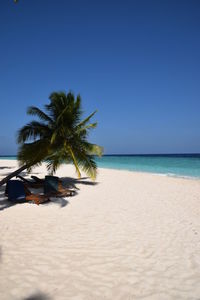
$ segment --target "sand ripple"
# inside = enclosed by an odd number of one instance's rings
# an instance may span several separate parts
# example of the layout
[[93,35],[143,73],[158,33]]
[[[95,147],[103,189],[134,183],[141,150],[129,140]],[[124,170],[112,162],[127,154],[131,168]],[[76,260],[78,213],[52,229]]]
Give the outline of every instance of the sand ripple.
[[[20,204],[0,211],[0,228],[1,232],[0,241],[1,249],[0,272],[0,300],[6,300],[20,299],[91,300],[113,299],[120,300],[147,299],[160,300],[179,299],[196,300],[200,299],[200,223],[199,219],[200,205],[199,197],[200,193],[200,182],[196,181],[162,177],[145,174],[137,174],[119,171],[101,170],[98,180],[99,184],[95,186],[80,184],[76,186],[81,189],[76,197],[67,199],[70,203],[62,208],[55,202],[40,207],[30,204]],[[59,175],[64,174],[62,169]]]

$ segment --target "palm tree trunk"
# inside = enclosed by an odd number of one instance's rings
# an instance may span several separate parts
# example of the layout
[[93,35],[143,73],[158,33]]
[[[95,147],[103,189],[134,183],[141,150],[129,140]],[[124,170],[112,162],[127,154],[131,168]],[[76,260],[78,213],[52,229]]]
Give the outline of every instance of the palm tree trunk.
[[28,165],[25,165],[23,166],[10,174],[4,178],[0,181],[0,186],[1,186],[6,183],[7,183],[7,181],[11,179],[13,177],[17,175],[24,170],[28,168]]

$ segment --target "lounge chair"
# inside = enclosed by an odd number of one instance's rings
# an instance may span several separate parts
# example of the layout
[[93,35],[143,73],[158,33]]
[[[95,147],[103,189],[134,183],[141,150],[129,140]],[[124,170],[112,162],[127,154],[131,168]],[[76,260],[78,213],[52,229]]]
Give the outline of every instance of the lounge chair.
[[68,189],[64,187],[63,188],[62,182],[58,177],[54,176],[45,176],[44,187],[44,193],[48,195],[56,197],[61,197],[72,196],[76,193],[74,192],[76,191]]
[[70,189],[65,188],[62,184],[62,181],[58,178],[60,177],[53,176],[47,175],[49,176],[45,176],[45,179],[41,179],[35,176],[31,176],[34,181],[31,181],[26,179],[19,175],[17,177],[21,179],[22,180],[26,187],[35,188],[39,188],[44,187],[44,194],[47,195],[57,197],[62,197],[73,196],[75,193],[75,191]]
[[45,195],[36,194],[32,194],[22,182],[18,180],[9,180],[7,183],[5,193],[10,201],[18,203],[23,203],[29,201],[34,201],[34,203],[38,205],[49,200],[49,196]]
[[44,185],[44,179],[38,178],[37,176],[33,176],[32,174],[31,178],[36,182],[39,183],[43,183]]
[[19,175],[17,175],[16,178],[20,178],[23,182],[25,185],[26,186],[32,188],[42,188],[44,185],[44,181],[41,180],[41,182],[38,181],[40,180],[36,181],[35,180],[33,181],[27,180],[27,179]]

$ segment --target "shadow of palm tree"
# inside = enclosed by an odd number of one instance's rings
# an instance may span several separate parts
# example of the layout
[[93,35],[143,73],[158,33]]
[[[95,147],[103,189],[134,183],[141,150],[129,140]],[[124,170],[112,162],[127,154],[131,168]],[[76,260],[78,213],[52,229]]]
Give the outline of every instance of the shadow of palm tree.
[[[64,187],[66,188],[78,190],[80,189],[77,186],[78,184],[87,185],[93,186],[98,184],[98,182],[91,181],[89,178],[90,177],[83,177],[79,179],[71,177],[60,177],[60,179],[62,182]],[[33,182],[35,181],[29,178],[31,177],[27,175],[30,175],[25,172],[21,172],[19,175],[24,177],[24,178],[29,180]],[[43,178],[39,178],[43,180],[45,179]],[[34,175],[36,174],[38,173],[34,173]],[[77,194],[76,192],[75,195]]]
[[2,166],[1,165],[0,170],[5,169],[13,169],[13,167]]
[[23,299],[24,300],[50,300],[51,298],[43,293],[39,292],[36,293],[31,295]]
[[[98,182],[95,182],[87,179],[90,179],[87,177],[83,177],[79,179],[70,177],[59,177],[62,181],[64,186],[67,188],[73,188],[77,190],[79,190],[76,185],[78,184],[89,185],[93,186],[98,184]],[[24,178],[34,182],[34,180],[30,179],[30,177],[28,173],[26,172],[22,172],[18,175],[25,177]],[[45,179],[43,178],[39,178],[43,180]],[[34,173],[34,175],[36,174],[38,173]]]
[[0,200],[0,211],[13,206],[18,203],[12,203],[5,199],[6,200]]
[[14,205],[16,204],[9,201],[8,200],[7,198],[6,200],[5,191],[5,186],[1,186],[3,187],[0,187],[0,211],[10,207]]
[[69,203],[69,201],[62,197],[57,198],[53,197],[52,197],[49,202],[44,203],[43,205],[44,205],[48,206],[53,204],[53,203],[57,204],[62,208],[68,205]]
[[[27,176],[27,172],[25,171],[24,171],[19,174],[22,176]],[[8,172],[1,175],[5,177],[7,176],[11,174],[12,173]],[[11,179],[15,178],[17,176],[13,176]]]
[[60,177],[61,181],[62,179],[63,185],[67,188],[72,188],[78,190],[80,189],[76,186],[80,184],[83,185],[87,185],[94,186],[98,184],[98,182],[94,182],[90,180],[88,180],[88,177],[85,177],[78,179],[70,177]]

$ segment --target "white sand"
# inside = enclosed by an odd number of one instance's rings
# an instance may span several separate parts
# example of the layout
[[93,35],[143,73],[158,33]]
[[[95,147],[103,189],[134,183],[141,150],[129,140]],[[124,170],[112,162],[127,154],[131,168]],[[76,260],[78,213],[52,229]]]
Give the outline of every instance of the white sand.
[[[63,199],[52,199],[52,202],[38,206],[30,203],[20,204],[8,207],[1,187],[0,194],[0,243],[1,249],[0,272],[0,300],[32,299],[37,300],[51,299],[60,300],[88,300],[105,299],[124,300],[151,299],[155,300],[174,299],[180,299],[195,300],[200,299],[200,180],[193,180],[173,178],[156,175],[112,170],[100,169],[96,185],[85,184],[91,181],[87,179],[74,183],[79,190],[76,196]],[[1,177],[10,172],[16,167],[16,161],[0,161],[0,171]],[[75,177],[73,166],[63,166],[56,174],[61,177]],[[34,170],[34,174],[40,177],[44,177],[46,170],[43,166]]]

